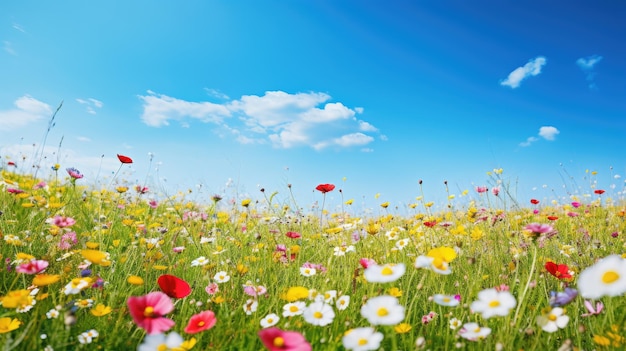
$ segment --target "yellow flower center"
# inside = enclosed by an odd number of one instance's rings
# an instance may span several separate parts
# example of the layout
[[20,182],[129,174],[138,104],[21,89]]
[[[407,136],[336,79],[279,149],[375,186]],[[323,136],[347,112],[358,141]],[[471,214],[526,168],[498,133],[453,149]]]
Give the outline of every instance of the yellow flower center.
[[386,308],[382,307],[378,309],[377,314],[378,316],[383,317],[388,315],[389,313],[389,312]]
[[154,308],[151,306],[147,306],[144,310],[144,316],[147,317],[152,317],[154,314]]
[[290,312],[296,312],[300,309],[297,306],[293,305],[289,307]]
[[321,312],[317,311],[315,312],[314,312],[313,316],[315,317],[313,318],[319,319],[323,317],[323,314]]
[[447,302],[446,303],[451,301],[452,300],[448,297],[444,297],[443,300],[443,302]]
[[608,271],[604,273],[602,277],[602,281],[607,284],[609,284],[613,283],[619,279],[620,277],[618,273],[614,271]]
[[393,274],[393,270],[390,267],[386,266],[382,269],[381,274],[384,275],[391,275]]
[[268,318],[267,321],[269,323],[273,323],[273,319],[272,318]]
[[279,347],[285,346],[284,345],[284,339],[281,337],[275,337],[273,341],[274,346]]
[[361,346],[366,345],[368,341],[366,340],[368,339],[362,338],[358,340],[358,345]]
[[480,332],[482,330],[480,329],[482,328],[478,327],[473,331],[476,333]]
[[167,345],[163,343],[163,344],[158,345],[157,347],[157,351],[167,351],[168,349]]
[[198,325],[196,326],[201,327],[205,325],[205,322],[203,321],[201,321],[196,324]]
[[553,314],[550,314],[548,317],[549,320],[553,322],[557,320],[557,316]]
[[489,307],[494,308],[499,306],[500,304],[500,303],[498,300],[494,300],[489,303]]

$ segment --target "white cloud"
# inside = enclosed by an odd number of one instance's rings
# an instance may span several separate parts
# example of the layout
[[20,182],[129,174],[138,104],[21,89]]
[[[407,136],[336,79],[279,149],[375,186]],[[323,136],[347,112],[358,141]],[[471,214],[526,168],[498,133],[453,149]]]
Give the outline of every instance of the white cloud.
[[91,139],[87,137],[82,136],[78,136],[77,139],[78,141],[85,142],[91,142]]
[[144,102],[144,110],[141,118],[144,123],[150,126],[157,127],[165,126],[169,125],[169,120],[175,120],[180,121],[187,117],[199,120],[205,122],[212,122],[217,123],[222,121],[224,117],[229,117],[231,113],[225,106],[208,102],[191,102],[148,91],[148,95],[138,97]]
[[561,132],[558,129],[552,126],[541,126],[539,132],[539,136],[540,136],[547,140],[552,141],[555,139],[556,135],[557,135]]
[[519,67],[512,71],[505,80],[501,81],[500,84],[504,86],[509,86],[514,89],[520,86],[521,81],[531,76],[535,76],[541,73],[541,69],[547,62],[546,58],[542,56],[539,56],[533,59],[532,59],[522,67]]
[[26,32],[24,28],[20,25],[16,23],[15,22],[12,26],[12,28],[21,32],[24,33]]
[[[550,141],[554,141],[557,135],[561,132],[556,128],[552,126],[543,126],[539,128],[538,136],[546,140]],[[526,138],[526,141],[520,143],[519,146],[523,147],[527,147],[536,141],[540,140],[540,138],[533,136]]]
[[9,41],[3,41],[3,47],[4,51],[5,51],[11,55],[16,56],[17,56],[17,53],[13,47],[12,43]]
[[320,149],[329,146],[345,147],[362,146],[371,142],[375,139],[364,132],[378,132],[377,128],[367,122],[355,118],[356,114],[364,112],[362,108],[350,108],[339,102],[328,102],[331,98],[328,94],[316,92],[290,94],[282,91],[268,91],[263,95],[244,95],[240,99],[228,101],[219,104],[208,102],[191,102],[159,94],[149,91],[147,96],[140,96],[144,103],[144,111],[141,118],[147,125],[156,127],[168,125],[170,120],[175,120],[185,124],[188,119],[196,119],[217,125],[216,133],[223,137],[230,135],[238,142],[244,144],[256,144],[269,143],[278,148],[290,148],[304,146]]
[[103,107],[103,103],[100,101],[93,98],[83,99],[77,98],[76,101],[81,104],[86,106],[86,112],[90,114],[96,114],[96,110],[93,108],[98,108],[98,109]]
[[209,88],[205,88],[204,90],[206,91],[209,96],[224,100],[228,100],[229,98],[229,96],[225,94],[218,90]]
[[26,95],[17,99],[14,103],[16,108],[4,111],[0,111],[0,130],[14,130],[20,128],[44,118],[52,116],[52,108],[47,104],[31,97],[31,96]]
[[[0,148],[0,154],[14,160],[20,160],[22,167],[31,168],[33,169],[37,167],[47,173],[55,163],[60,163],[62,168],[59,172],[60,176],[66,167],[74,167],[93,180],[99,169],[101,174],[105,174],[115,171],[119,166],[119,160],[115,157],[107,157],[101,156],[97,157],[89,156],[85,156],[74,150],[47,145],[42,150],[39,145],[27,144],[15,144]],[[45,174],[40,175],[45,177]]]
[[596,74],[594,70],[595,66],[604,58],[598,55],[593,55],[585,58],[579,58],[576,63],[581,69],[585,73],[587,81],[589,82],[589,89],[596,89],[597,87],[594,80]]
[[599,62],[603,59],[603,57],[598,55],[593,55],[586,58],[579,58],[576,62],[579,67],[583,70],[590,70]]

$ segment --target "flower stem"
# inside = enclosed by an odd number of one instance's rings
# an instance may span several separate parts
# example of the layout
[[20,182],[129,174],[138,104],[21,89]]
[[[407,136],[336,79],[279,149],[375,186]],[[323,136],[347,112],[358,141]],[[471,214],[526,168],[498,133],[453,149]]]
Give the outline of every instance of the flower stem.
[[533,245],[534,249],[533,254],[533,258],[527,282],[525,286],[521,296],[518,302],[515,314],[513,319],[513,323],[517,326],[517,321],[518,315],[525,298],[526,294],[531,283],[533,277],[537,259],[537,246]]

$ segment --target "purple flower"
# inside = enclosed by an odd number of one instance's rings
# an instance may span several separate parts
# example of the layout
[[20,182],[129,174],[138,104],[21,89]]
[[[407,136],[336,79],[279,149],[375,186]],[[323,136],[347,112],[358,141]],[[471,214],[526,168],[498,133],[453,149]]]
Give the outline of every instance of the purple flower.
[[573,301],[578,295],[578,291],[572,288],[565,288],[565,292],[560,292],[550,291],[550,307],[561,307],[566,305]]

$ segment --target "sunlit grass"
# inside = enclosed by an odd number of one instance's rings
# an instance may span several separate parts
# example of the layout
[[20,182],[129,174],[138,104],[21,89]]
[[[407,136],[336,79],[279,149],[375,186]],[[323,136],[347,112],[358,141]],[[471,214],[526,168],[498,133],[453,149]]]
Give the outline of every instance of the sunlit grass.
[[[287,206],[273,206],[271,196],[263,190],[258,199],[243,199],[228,205],[215,196],[207,205],[190,201],[182,193],[156,203],[145,186],[112,184],[103,189],[83,186],[80,178],[57,175],[48,180],[3,170],[0,188],[0,251],[2,262],[0,273],[0,341],[6,350],[63,350],[86,349],[125,350],[169,344],[170,349],[229,350],[290,349],[290,345],[310,344],[313,350],[355,349],[360,350],[466,349],[470,350],[567,349],[614,349],[626,345],[626,290],[624,202],[611,200],[595,189],[588,190],[593,196],[563,204],[517,203],[505,189],[473,189],[481,200],[456,208],[449,193],[446,211],[438,211],[421,197],[409,207],[410,215],[398,215],[384,202],[379,215],[356,217],[348,214],[349,199],[335,213],[325,209],[306,215]],[[150,337],[129,311],[129,298],[164,291],[174,307],[161,316],[157,306],[143,305],[138,318],[161,323],[160,317],[174,321],[173,328],[164,323]],[[616,261],[610,267],[597,270],[598,287],[589,285],[595,276],[578,277],[600,259],[613,257]],[[164,274],[177,277],[188,283],[190,293],[181,285],[174,293],[157,282]],[[568,286],[580,292],[560,310],[550,292],[565,293]],[[323,183],[320,198],[333,189]]]

